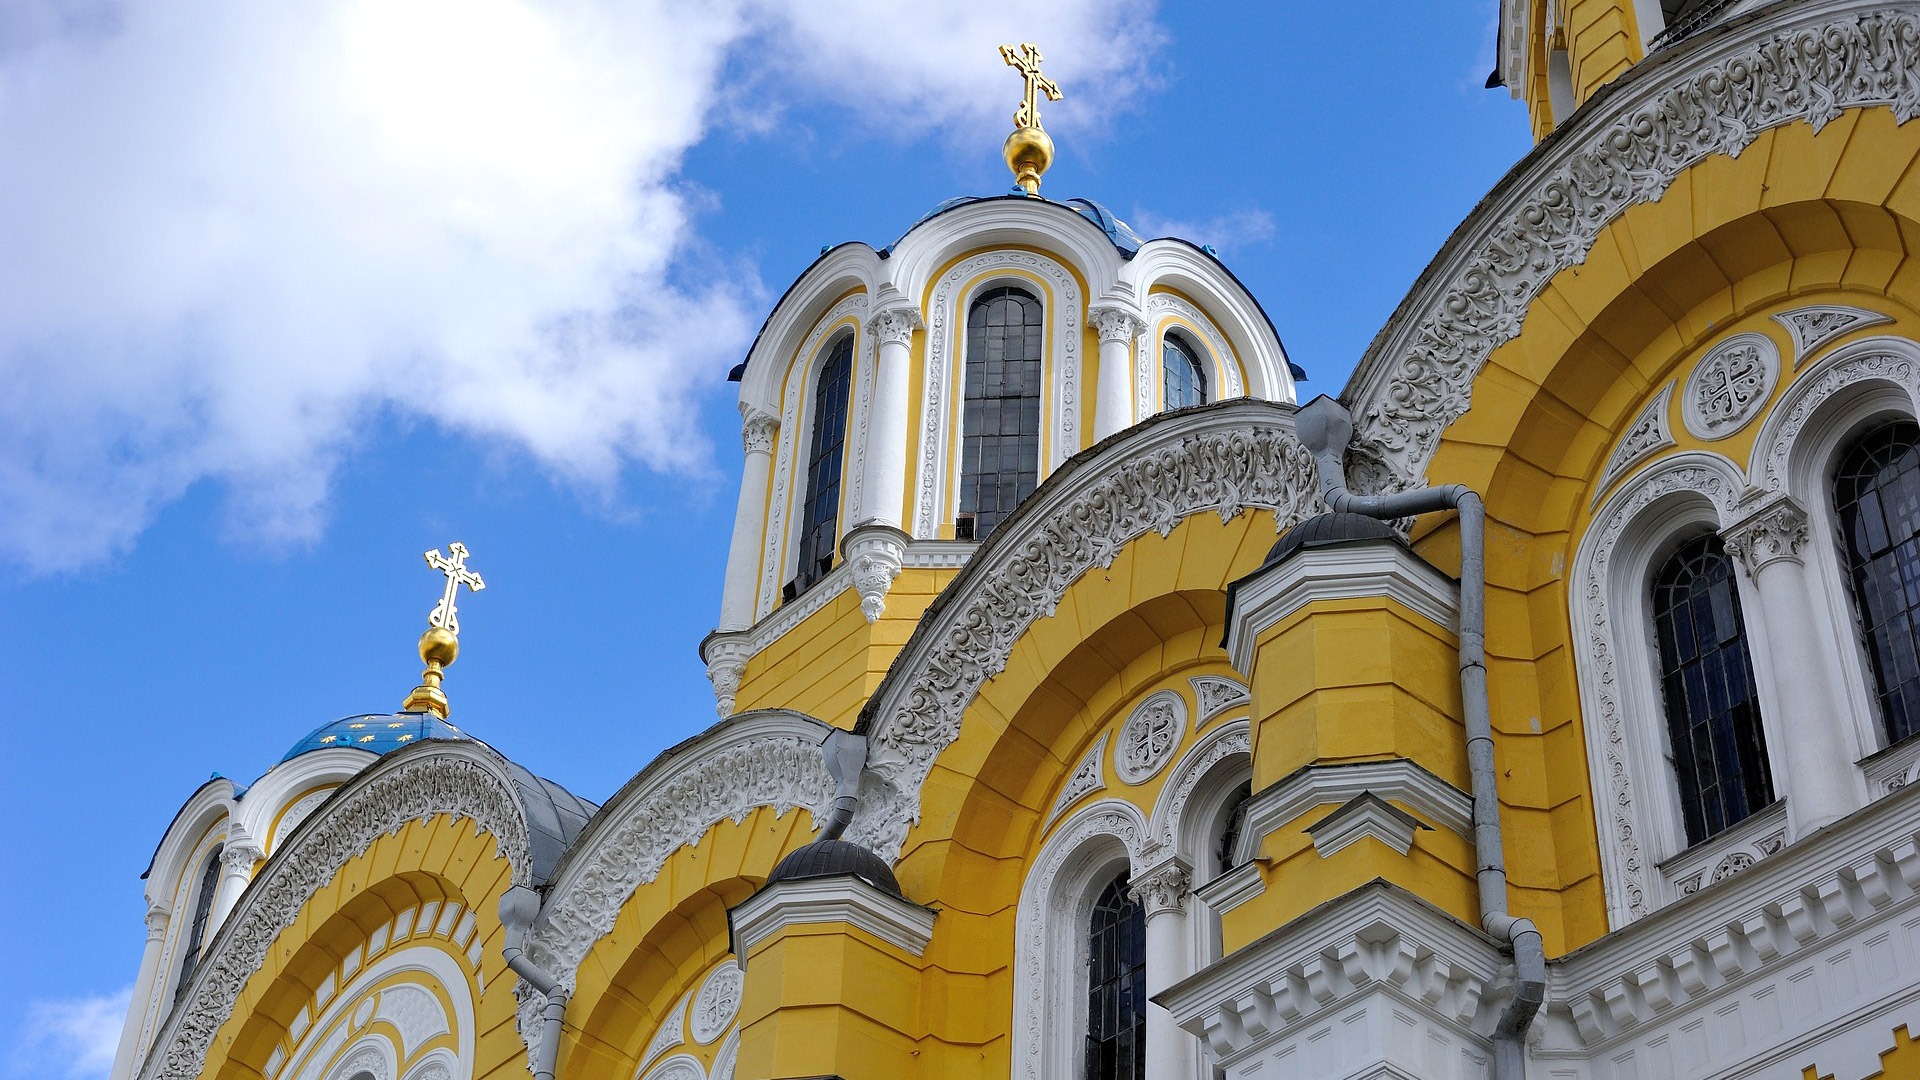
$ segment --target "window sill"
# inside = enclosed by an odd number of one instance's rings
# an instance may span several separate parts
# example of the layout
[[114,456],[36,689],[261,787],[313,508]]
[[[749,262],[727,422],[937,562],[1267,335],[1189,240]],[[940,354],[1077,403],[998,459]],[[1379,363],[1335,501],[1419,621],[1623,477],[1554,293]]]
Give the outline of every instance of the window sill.
[[1675,899],[1686,897],[1729,877],[1778,852],[1785,846],[1787,821],[1785,798],[1780,798],[1738,824],[1684,850],[1658,865]]

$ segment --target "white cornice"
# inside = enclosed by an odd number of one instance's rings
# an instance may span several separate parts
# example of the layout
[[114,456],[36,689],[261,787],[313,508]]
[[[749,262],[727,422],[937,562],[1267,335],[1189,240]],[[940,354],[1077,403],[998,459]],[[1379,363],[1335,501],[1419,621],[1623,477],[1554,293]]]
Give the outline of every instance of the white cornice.
[[1432,828],[1409,814],[1391,805],[1371,792],[1364,792],[1350,800],[1340,808],[1307,828],[1318,854],[1324,859],[1361,839],[1371,837],[1386,844],[1402,855],[1408,854],[1416,831]]
[[1411,761],[1401,758],[1383,761],[1333,765],[1311,765],[1254,794],[1249,803],[1237,858],[1250,857],[1257,849],[1260,840],[1319,804],[1348,802],[1368,792],[1381,799],[1396,801],[1464,838],[1472,835],[1472,797]]
[[916,956],[923,954],[931,938],[936,912],[883,891],[859,877],[845,875],[833,877],[777,882],[769,885],[729,912],[736,953],[744,966],[760,943],[790,927],[832,923],[846,923]]
[[1381,597],[1397,602],[1451,632],[1457,625],[1457,583],[1395,540],[1381,539],[1302,549],[1274,566],[1266,567],[1235,583],[1228,630],[1228,653],[1236,670],[1251,675],[1258,635],[1315,601]]
[[1264,878],[1260,868],[1268,861],[1264,858],[1253,858],[1238,864],[1204,884],[1196,887],[1194,891],[1216,914],[1223,914],[1234,909],[1264,893]]

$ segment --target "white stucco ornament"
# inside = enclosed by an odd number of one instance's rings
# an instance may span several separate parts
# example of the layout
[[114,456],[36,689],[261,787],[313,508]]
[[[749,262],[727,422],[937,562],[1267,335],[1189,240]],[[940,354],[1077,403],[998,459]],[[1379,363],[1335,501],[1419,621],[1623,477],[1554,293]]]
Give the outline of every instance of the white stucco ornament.
[[1779,377],[1780,358],[1777,346],[1763,333],[1736,334],[1715,346],[1695,367],[1687,380],[1683,394],[1682,421],[1690,433],[1703,440],[1719,440],[1735,434],[1755,418],[1770,397]]
[[689,1020],[690,1031],[696,1041],[702,1044],[710,1044],[725,1034],[738,1012],[743,981],[743,971],[737,964],[729,961],[719,966],[709,975],[695,998]]
[[1115,751],[1115,771],[1124,782],[1134,785],[1141,784],[1155,775],[1170,761],[1184,734],[1188,713],[1184,697],[1172,690],[1162,690],[1150,695],[1135,707],[1122,728]]

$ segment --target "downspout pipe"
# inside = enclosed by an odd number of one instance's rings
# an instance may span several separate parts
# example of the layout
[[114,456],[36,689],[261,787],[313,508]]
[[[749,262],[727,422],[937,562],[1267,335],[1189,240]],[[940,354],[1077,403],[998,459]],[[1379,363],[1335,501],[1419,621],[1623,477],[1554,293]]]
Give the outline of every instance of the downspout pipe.
[[826,770],[835,783],[835,796],[830,813],[815,842],[825,842],[839,839],[850,823],[857,808],[868,747],[866,737],[837,728],[830,732],[821,745]]
[[1314,456],[1323,498],[1330,509],[1386,520],[1451,509],[1458,513],[1461,544],[1460,596],[1458,617],[1459,671],[1471,782],[1477,877],[1483,930],[1512,948],[1516,972],[1516,988],[1493,1032],[1494,1080],[1522,1080],[1525,1074],[1524,1038],[1544,999],[1546,975],[1543,938],[1531,920],[1510,914],[1485,661],[1485,510],[1480,496],[1467,486],[1456,484],[1377,496],[1358,496],[1347,489],[1344,458],[1353,434],[1352,414],[1336,400],[1322,395],[1298,411],[1295,417],[1296,437]]
[[506,934],[502,954],[509,968],[532,986],[545,1000],[541,1013],[541,1034],[536,1046],[531,1070],[535,1080],[554,1080],[557,1060],[570,993],[556,978],[525,955],[521,947],[540,909],[539,893],[524,885],[514,885],[502,896],[498,910]]

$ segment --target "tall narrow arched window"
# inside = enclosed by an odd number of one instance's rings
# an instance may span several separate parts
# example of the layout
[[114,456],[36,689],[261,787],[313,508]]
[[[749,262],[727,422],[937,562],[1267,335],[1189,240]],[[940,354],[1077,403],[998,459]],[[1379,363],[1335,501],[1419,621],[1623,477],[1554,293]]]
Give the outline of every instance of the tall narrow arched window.
[[1652,607],[1673,759],[1689,844],[1705,840],[1774,802],[1756,689],[1731,562],[1718,537],[1710,534],[1681,546],[1659,569],[1653,583]]
[[972,303],[968,315],[961,445],[961,479],[956,535],[963,539],[983,539],[1038,485],[1043,335],[1042,305],[1033,296],[1018,288],[1002,287],[985,291]]
[[1920,425],[1900,420],[1870,431],[1843,454],[1835,479],[1834,499],[1842,544],[1888,743],[1898,742],[1920,731]]
[[1142,904],[1130,895],[1128,874],[1123,871],[1106,886],[1094,905],[1089,928],[1088,955],[1088,1001],[1084,1075],[1087,1080],[1144,1080],[1146,1047],[1145,922]]
[[182,943],[184,947],[174,999],[176,1003],[181,999],[197,967],[206,934],[219,876],[223,845],[217,845],[209,855],[200,881],[192,919]]
[[1199,350],[1174,334],[1167,334],[1163,339],[1163,402],[1166,410],[1204,404],[1207,399],[1207,380],[1199,359]]
[[813,424],[808,462],[806,496],[801,515],[801,533],[795,577],[787,590],[789,599],[803,592],[831,569],[836,548],[854,339],[849,333],[835,343],[820,373],[813,399]]

